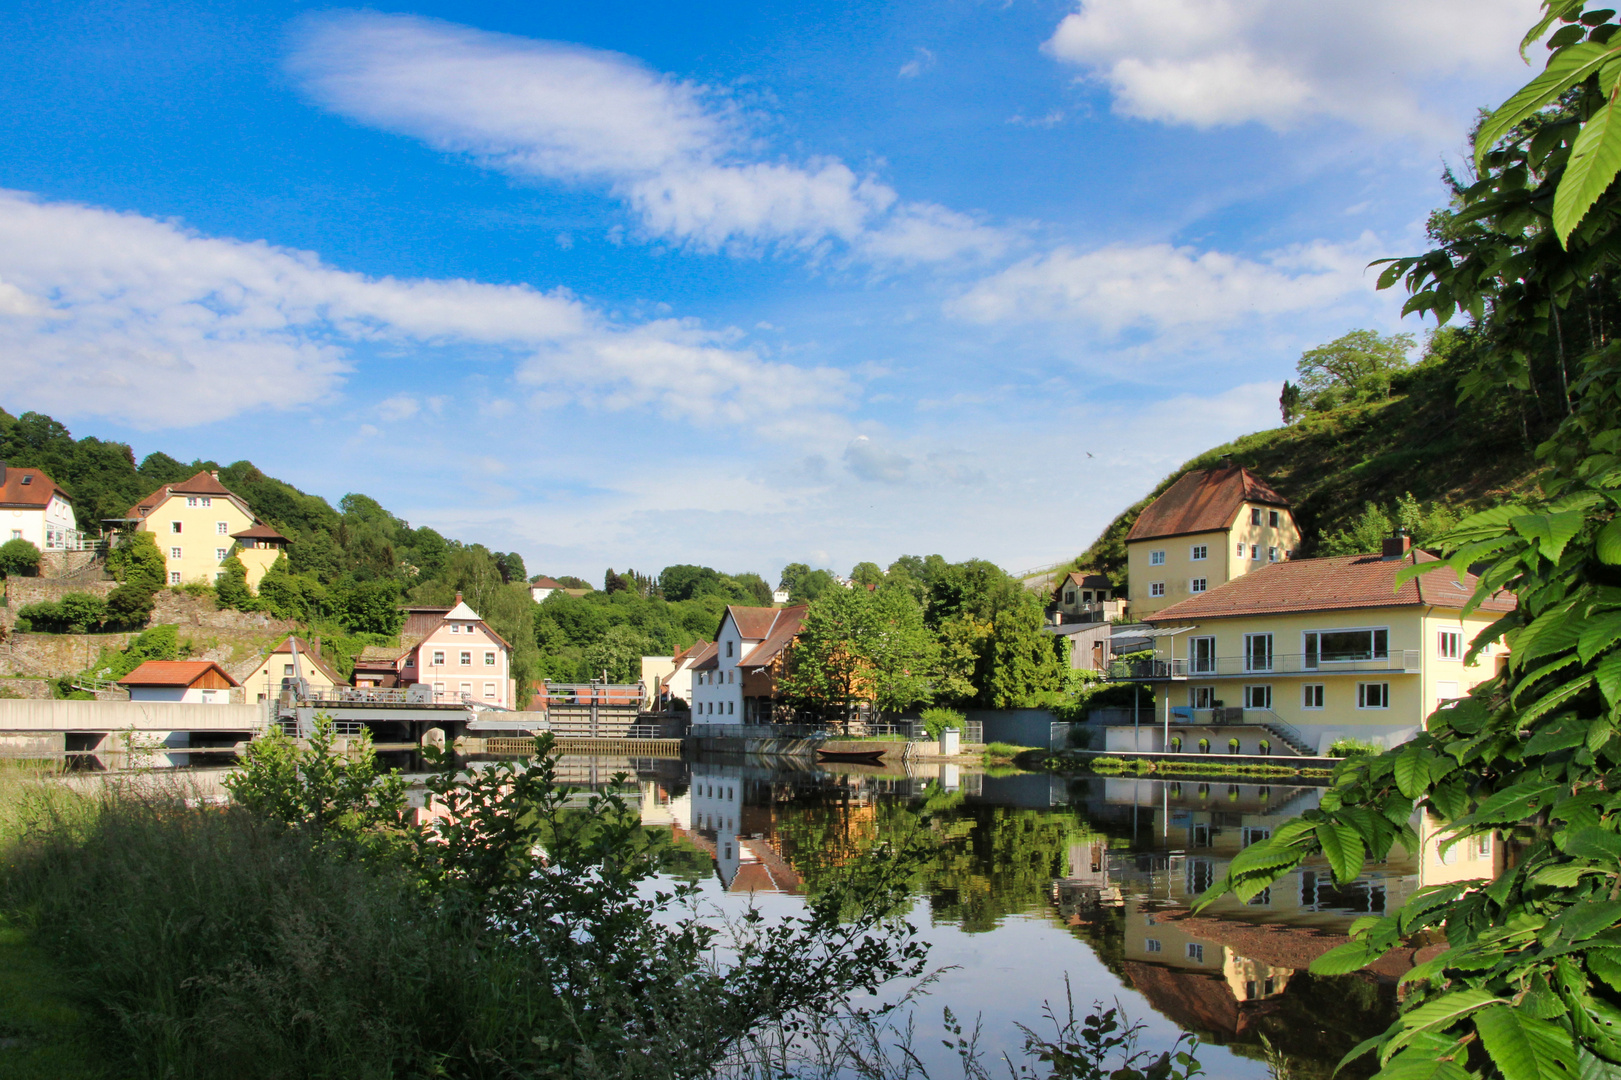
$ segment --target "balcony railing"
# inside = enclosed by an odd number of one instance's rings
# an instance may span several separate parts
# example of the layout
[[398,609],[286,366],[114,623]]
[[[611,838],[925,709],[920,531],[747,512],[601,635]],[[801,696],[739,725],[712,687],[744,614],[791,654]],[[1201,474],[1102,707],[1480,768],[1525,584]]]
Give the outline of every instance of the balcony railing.
[[1110,664],[1108,678],[1114,681],[1159,681],[1192,678],[1263,677],[1286,675],[1328,676],[1344,674],[1399,674],[1420,672],[1421,649],[1391,650],[1387,656],[1367,657],[1350,660],[1324,660],[1314,654],[1274,654],[1265,661],[1258,657],[1237,656],[1178,659],[1117,660]]

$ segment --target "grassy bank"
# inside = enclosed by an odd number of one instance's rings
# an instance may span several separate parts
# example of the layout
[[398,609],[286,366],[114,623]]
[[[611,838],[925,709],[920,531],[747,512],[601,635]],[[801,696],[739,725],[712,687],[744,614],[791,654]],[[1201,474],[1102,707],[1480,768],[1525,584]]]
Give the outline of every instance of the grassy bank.
[[1245,764],[1218,762],[1191,756],[1187,761],[1175,761],[1094,756],[1083,758],[1057,754],[1050,754],[1035,760],[1025,759],[1026,766],[1037,766],[1051,772],[1089,772],[1101,775],[1168,776],[1292,777],[1326,779],[1332,775],[1332,769],[1315,766],[1276,764]]

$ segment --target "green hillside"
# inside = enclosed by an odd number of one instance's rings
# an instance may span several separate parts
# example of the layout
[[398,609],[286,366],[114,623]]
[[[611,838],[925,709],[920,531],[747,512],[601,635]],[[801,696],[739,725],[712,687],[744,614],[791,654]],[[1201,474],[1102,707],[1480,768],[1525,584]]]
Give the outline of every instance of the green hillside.
[[1532,450],[1562,419],[1563,406],[1533,394],[1499,394],[1458,402],[1459,379],[1478,363],[1475,340],[1465,331],[1451,330],[1433,336],[1423,360],[1393,376],[1388,399],[1361,400],[1308,411],[1293,424],[1245,436],[1202,453],[1163,479],[1145,498],[1121,513],[1071,566],[1097,569],[1122,582],[1125,569],[1124,537],[1143,508],[1187,471],[1213,467],[1228,459],[1267,478],[1292,503],[1305,537],[1305,556],[1317,553],[1335,532],[1351,529],[1370,502],[1387,511],[1408,492],[1420,503],[1462,513],[1535,486],[1539,468]]

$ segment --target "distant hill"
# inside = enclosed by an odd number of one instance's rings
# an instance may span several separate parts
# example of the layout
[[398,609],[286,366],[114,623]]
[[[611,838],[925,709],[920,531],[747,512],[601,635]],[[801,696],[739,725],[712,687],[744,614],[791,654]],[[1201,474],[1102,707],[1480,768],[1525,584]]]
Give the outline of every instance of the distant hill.
[[1369,501],[1387,508],[1407,492],[1422,503],[1440,503],[1464,513],[1534,488],[1540,471],[1532,449],[1554,429],[1562,410],[1557,403],[1504,395],[1458,403],[1458,378],[1468,362],[1459,348],[1456,356],[1435,355],[1395,376],[1389,399],[1344,405],[1307,414],[1292,425],[1254,433],[1206,451],[1168,475],[1140,501],[1118,515],[1086,551],[1065,568],[1098,568],[1119,582],[1125,573],[1125,536],[1144,507],[1187,471],[1213,467],[1227,458],[1266,477],[1292,504],[1306,540],[1304,554],[1310,557],[1329,535],[1350,527]]

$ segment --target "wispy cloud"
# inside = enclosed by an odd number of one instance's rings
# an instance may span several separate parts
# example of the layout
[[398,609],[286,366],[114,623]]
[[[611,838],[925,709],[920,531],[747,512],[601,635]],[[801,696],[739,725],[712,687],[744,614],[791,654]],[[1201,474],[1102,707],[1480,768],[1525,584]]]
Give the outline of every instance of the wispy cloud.
[[[338,114],[423,141],[438,150],[467,155],[482,166],[525,179],[603,186],[635,211],[645,232],[709,251],[812,250],[831,242],[865,259],[914,263],[1000,255],[1010,242],[1001,231],[934,204],[904,201],[892,187],[831,157],[795,162],[764,160],[740,110],[724,93],[661,74],[622,54],[491,33],[417,17],[350,12],[312,18],[304,23],[288,68],[313,99]],[[905,225],[917,219],[930,222],[926,232]]]
[[[613,408],[648,407],[681,420],[725,419],[769,432],[784,423],[816,423],[821,410],[840,407],[854,394],[844,373],[767,361],[741,343],[740,333],[673,319],[629,325],[613,320],[565,291],[454,280],[375,278],[329,267],[314,253],[203,235],[148,217],[0,192],[0,393],[25,396],[34,406],[68,415],[109,415],[139,427],[188,426],[222,419],[253,409],[310,406],[340,391],[359,347],[432,348],[466,359],[506,359],[526,383]],[[422,405],[414,396],[394,395],[378,405],[379,417],[396,421],[416,415]]]
[[1454,142],[1473,108],[1527,77],[1513,46],[1539,13],[1537,0],[1287,0],[1084,0],[1059,25],[1044,49],[1059,59],[1080,66],[1111,89],[1116,111],[1130,117],[1204,127],[1255,121],[1280,130],[1293,128],[1326,116],[1377,131]]
[[905,78],[915,78],[934,66],[936,61],[935,54],[927,48],[917,47],[912,58],[901,65],[897,73],[898,77]]

